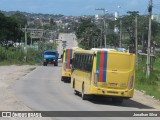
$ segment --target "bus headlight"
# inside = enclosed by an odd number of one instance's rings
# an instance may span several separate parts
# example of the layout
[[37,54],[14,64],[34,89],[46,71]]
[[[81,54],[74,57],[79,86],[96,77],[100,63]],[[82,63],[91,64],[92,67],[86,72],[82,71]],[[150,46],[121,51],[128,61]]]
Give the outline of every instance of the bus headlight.
[[94,85],[97,86],[98,86],[98,81],[99,71],[96,71],[94,74]]
[[44,57],[43,61],[46,62],[46,59]]

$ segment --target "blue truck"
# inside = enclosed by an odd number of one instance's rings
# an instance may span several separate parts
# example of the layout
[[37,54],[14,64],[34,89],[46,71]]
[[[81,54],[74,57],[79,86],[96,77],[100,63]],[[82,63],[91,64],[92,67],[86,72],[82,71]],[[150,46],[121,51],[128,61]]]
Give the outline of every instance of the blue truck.
[[50,64],[48,63],[53,64],[55,65],[53,66],[58,66],[58,59],[59,55],[57,50],[45,50],[43,53],[43,66],[47,66],[47,64]]

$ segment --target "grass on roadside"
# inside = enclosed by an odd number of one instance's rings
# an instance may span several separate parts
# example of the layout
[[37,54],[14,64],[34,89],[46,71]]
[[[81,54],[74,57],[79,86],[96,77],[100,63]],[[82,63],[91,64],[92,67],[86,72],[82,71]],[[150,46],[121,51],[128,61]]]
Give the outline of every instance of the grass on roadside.
[[139,60],[139,67],[137,72],[136,73],[136,77],[135,88],[141,91],[145,91],[145,93],[151,96],[155,96],[153,97],[160,100],[160,57],[157,57],[154,63],[153,62],[153,66],[150,77],[149,79],[146,79],[146,70],[145,72],[146,66],[146,61],[143,62]]
[[31,48],[27,50],[27,62],[25,62],[24,57],[25,56],[24,51],[20,48],[16,48],[12,47],[7,49],[3,47],[0,47],[0,65],[10,65],[14,64],[19,65],[25,65],[30,64],[28,65],[33,65],[37,64],[38,65],[42,63],[42,58],[41,54],[43,54],[39,51],[32,49]]

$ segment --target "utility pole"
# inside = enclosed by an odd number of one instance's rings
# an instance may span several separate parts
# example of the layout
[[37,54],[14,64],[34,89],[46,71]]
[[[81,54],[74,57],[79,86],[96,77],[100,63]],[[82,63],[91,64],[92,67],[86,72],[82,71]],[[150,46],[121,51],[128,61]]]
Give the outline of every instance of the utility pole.
[[136,55],[136,70],[138,70],[138,45],[137,32],[137,14],[135,17],[135,47],[136,51],[135,49]]
[[94,10],[99,10],[103,11],[103,15],[104,13],[103,17],[104,29],[104,36],[105,48],[107,47],[106,42],[106,21],[105,17],[106,9],[103,8],[99,9],[100,8]]
[[24,47],[25,57],[24,58],[26,63],[27,61],[27,25],[25,25],[25,40]]
[[106,42],[106,25],[105,12],[106,10],[105,9],[103,10],[104,14],[104,37],[105,45],[105,49],[107,47]]
[[102,48],[102,43],[103,31],[103,27],[101,25],[101,37],[100,41],[101,39],[100,44],[100,48]]
[[120,18],[120,34],[119,32],[120,36],[119,46],[121,49],[122,45],[122,20]]
[[151,37],[151,24],[152,10],[152,0],[150,0],[149,5],[148,11],[149,13],[149,24],[148,37],[148,43],[147,56],[147,64],[146,62],[147,67],[146,74],[146,78],[149,78],[150,76],[150,69],[151,71],[150,67],[151,63],[150,54],[151,50],[150,52]]

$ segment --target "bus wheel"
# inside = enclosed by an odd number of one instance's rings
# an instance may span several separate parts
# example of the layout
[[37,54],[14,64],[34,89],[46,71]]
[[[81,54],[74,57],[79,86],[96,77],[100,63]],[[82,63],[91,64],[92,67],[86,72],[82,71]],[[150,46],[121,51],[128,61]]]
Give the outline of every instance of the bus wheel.
[[74,94],[77,95],[80,93],[78,91],[74,89]]
[[84,82],[82,85],[82,95],[81,93],[82,100],[86,100],[87,98],[87,96],[84,92]]
[[75,89],[75,79],[73,82],[73,86],[72,86],[74,90],[74,94],[77,95],[80,93],[76,90]]
[[61,77],[61,81],[64,81],[64,77]]
[[116,104],[122,104],[123,102],[123,98],[112,98],[112,102]]

